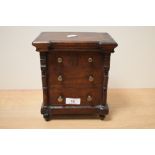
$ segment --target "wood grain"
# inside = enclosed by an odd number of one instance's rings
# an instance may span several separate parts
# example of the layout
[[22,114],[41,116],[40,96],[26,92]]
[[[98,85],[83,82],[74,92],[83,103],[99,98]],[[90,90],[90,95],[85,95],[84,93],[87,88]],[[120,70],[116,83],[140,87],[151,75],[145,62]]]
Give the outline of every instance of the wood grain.
[[56,118],[51,121],[47,122],[43,119],[40,113],[40,109],[42,98],[42,90],[0,90],[0,128],[59,128],[155,128],[155,89],[110,89],[108,92],[108,101],[110,109],[110,113],[107,116],[103,122],[97,118],[88,118],[80,116],[76,117],[68,118],[63,117],[63,120],[60,116]]
[[[114,52],[114,48],[118,45],[112,38],[108,33],[94,33],[78,32],[73,35],[72,32],[43,32],[31,43],[36,47],[36,51],[40,51],[40,58],[42,78],[43,98],[43,102],[41,110],[41,113],[47,121],[54,117],[54,115],[71,114],[90,114],[94,115],[98,114],[100,117],[100,119],[104,119],[105,115],[109,114],[109,109],[107,103],[107,94],[108,74],[110,67],[110,57],[112,52]],[[69,97],[70,98],[76,97],[81,99],[81,105],[87,105],[78,107],[78,106],[71,107],[66,108],[66,106],[54,106],[54,104],[59,105],[57,102],[64,104],[64,100]],[[76,88],[80,86],[82,91]],[[71,34],[76,37],[67,37],[71,35]],[[88,102],[90,97],[92,102]],[[62,88],[58,90],[57,86]]]

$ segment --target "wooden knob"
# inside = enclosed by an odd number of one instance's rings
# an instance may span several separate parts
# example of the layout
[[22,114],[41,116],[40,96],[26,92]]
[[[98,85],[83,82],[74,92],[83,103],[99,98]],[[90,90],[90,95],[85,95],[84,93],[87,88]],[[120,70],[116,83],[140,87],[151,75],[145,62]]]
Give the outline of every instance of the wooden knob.
[[61,75],[59,75],[57,79],[59,80],[57,81],[62,81],[63,79]]
[[88,102],[92,101],[92,96],[88,95],[87,100]]
[[57,61],[59,62],[57,63],[62,63],[63,59],[60,57],[58,57]]
[[90,58],[88,58],[88,62],[91,62],[89,63],[93,62],[93,60],[90,56]]
[[89,76],[89,80],[90,82],[94,81],[94,77],[93,76]]
[[59,96],[57,100],[58,102],[62,102],[63,101],[63,97],[61,96]]

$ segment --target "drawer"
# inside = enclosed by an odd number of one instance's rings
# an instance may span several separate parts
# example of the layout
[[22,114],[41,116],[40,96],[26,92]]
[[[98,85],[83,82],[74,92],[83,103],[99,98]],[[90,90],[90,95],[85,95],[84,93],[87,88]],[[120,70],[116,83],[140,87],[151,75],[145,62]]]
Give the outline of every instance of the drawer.
[[103,57],[104,55],[98,52],[73,52],[75,53],[71,52],[65,52],[61,51],[59,52],[52,52],[48,54],[48,61],[49,65],[53,66],[57,67],[55,66],[68,67],[79,67],[77,66],[85,67],[89,67],[87,66],[94,68],[92,67],[96,68],[97,66],[97,68],[103,65]]
[[83,86],[93,86],[102,85],[103,81],[103,75],[102,71],[96,70],[90,70],[90,68],[85,68],[87,67],[79,69],[75,68],[76,69],[70,68],[63,68],[59,71],[60,70],[54,70],[49,71],[48,85],[50,86],[55,85],[70,86],[74,86],[78,85]]
[[103,81],[103,67],[102,62],[103,64],[102,57],[101,58],[100,54],[86,53],[88,54],[69,54],[57,53],[55,54],[50,54],[49,56],[48,65],[49,85],[61,85],[66,86],[85,85],[93,85],[91,86],[98,85],[102,85]]
[[[49,103],[52,105],[84,105],[97,105],[101,103],[102,103],[102,87],[92,88],[80,89],[82,88],[65,88],[53,87],[49,89]],[[73,99],[73,102],[70,101],[70,99]],[[66,102],[66,100],[69,100],[69,102]],[[77,100],[74,100],[75,99]]]

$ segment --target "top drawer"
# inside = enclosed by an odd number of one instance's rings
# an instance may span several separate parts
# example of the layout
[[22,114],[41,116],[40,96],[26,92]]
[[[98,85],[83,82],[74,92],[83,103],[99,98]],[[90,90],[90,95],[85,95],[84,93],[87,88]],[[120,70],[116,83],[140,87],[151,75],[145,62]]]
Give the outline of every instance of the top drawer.
[[98,52],[67,52],[59,51],[61,52],[52,52],[48,54],[48,64],[53,66],[56,67],[99,67],[103,65],[103,54],[102,54]]
[[48,55],[48,66],[49,84],[52,85],[60,85],[62,84],[67,86],[72,85],[76,85],[80,84],[87,85],[98,85],[102,84],[103,80],[103,55],[102,55],[99,53],[88,52],[82,53],[73,53],[67,52],[69,53],[63,52],[56,52],[58,53],[53,52]]

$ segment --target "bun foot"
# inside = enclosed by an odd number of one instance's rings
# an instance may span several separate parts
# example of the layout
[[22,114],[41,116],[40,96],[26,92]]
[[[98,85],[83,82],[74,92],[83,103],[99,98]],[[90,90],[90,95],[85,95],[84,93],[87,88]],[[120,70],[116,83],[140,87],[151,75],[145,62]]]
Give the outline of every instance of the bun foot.
[[41,114],[43,114],[43,118],[47,121],[49,121],[51,117],[50,109],[48,107],[44,107],[44,105],[41,109]]
[[49,121],[50,119],[50,115],[48,113],[44,113],[43,116],[46,121]]
[[98,112],[98,114],[101,120],[104,120],[105,116],[109,113],[109,109],[107,104],[101,105],[103,104],[97,106]]
[[99,115],[100,119],[103,120],[105,119],[105,115]]

